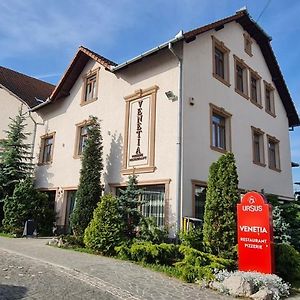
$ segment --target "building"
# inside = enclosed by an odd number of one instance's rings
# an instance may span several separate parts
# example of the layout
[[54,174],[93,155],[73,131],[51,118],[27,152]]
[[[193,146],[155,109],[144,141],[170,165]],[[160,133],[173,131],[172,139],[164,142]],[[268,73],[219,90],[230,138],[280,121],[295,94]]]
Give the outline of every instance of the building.
[[[8,126],[11,122],[10,118],[14,118],[21,109],[23,115],[26,117],[26,125],[25,131],[28,133],[33,133],[28,138],[28,143],[33,145],[36,139],[36,129],[38,125],[39,119],[38,115],[36,113],[30,112],[30,109],[46,100],[53,90],[54,86],[48,83],[6,68],[0,66],[0,102],[1,106],[0,115],[0,140],[6,138],[5,130],[8,130]],[[0,201],[0,224],[3,217],[2,203]]]
[[74,205],[74,196],[79,182],[80,158],[86,137],[86,128],[90,115],[96,115],[101,121],[104,150],[104,164],[103,181],[106,192],[118,193],[118,189],[125,186],[128,175],[134,173],[138,175],[139,184],[145,188],[145,196],[150,201],[142,208],[145,215],[153,215],[159,224],[179,225],[182,216],[202,218],[206,183],[210,164],[228,150],[235,154],[238,169],[240,189],[255,190],[278,195],[283,199],[293,200],[289,128],[299,126],[300,121],[271,46],[271,39],[251,18],[246,11],[242,10],[229,17],[186,33],[180,32],[175,38],[124,63],[117,64],[86,48],[80,47],[70,65],[47,101],[32,109],[39,114],[45,125],[38,127],[35,153],[38,158],[36,174],[38,188],[51,194],[56,200],[57,224],[67,230],[69,217]]

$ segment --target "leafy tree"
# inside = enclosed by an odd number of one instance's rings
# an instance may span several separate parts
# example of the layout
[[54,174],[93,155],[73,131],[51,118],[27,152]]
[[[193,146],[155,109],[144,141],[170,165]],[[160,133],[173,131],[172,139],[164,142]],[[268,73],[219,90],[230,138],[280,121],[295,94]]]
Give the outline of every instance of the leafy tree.
[[83,235],[84,231],[88,225],[92,218],[94,209],[95,209],[100,198],[102,191],[101,183],[100,181],[103,168],[102,157],[102,140],[100,124],[97,118],[91,116],[87,131],[88,135],[83,151],[82,162],[82,167],[80,173],[80,180],[78,189],[76,195],[76,201],[74,210],[70,218],[72,228],[76,236]]
[[211,165],[210,169],[206,199],[203,230],[203,240],[205,247],[208,252],[218,256],[229,258],[233,258],[235,254],[235,248],[237,239],[236,234],[236,206],[239,200],[238,179],[234,156],[232,153],[228,153],[219,158],[219,160]]
[[7,196],[4,201],[4,209],[5,217],[3,221],[4,228],[9,232],[19,235],[22,233],[24,227],[25,221],[29,219],[33,219],[37,225],[38,232],[42,233],[47,234],[51,233],[53,222],[55,218],[53,210],[49,208],[48,196],[44,193],[38,191],[34,188],[34,184],[32,178],[28,177],[26,179],[22,180],[17,184],[15,188],[12,196]]
[[137,183],[137,175],[133,175],[128,177],[128,183],[126,189],[120,191],[121,195],[120,196],[120,202],[122,214],[122,218],[124,223],[124,234],[128,239],[132,239],[136,234],[136,227],[141,223],[142,215],[140,209],[140,205],[144,202],[142,202],[140,197],[144,190],[138,188]]
[[282,216],[283,209],[278,206],[274,206],[272,212],[273,220],[274,238],[274,242],[279,243],[290,244],[291,237],[289,234],[289,229],[290,225],[286,222]]
[[25,128],[28,125],[24,122],[27,120],[20,109],[18,115],[14,119],[10,118],[11,122],[8,126],[9,128],[6,132],[7,138],[0,141],[0,149],[1,147],[0,156],[1,165],[0,172],[0,196],[2,196],[2,199],[7,196],[12,196],[15,187],[17,183],[21,180],[25,178],[32,173],[33,168],[33,164],[31,163],[32,157],[30,151],[31,145],[26,143],[26,139],[30,134],[24,132]]
[[84,242],[87,247],[100,252],[107,255],[111,255],[115,254],[114,248],[122,243],[124,239],[123,232],[124,234],[124,225],[122,222],[122,214],[120,210],[120,206],[119,199],[111,195],[104,195],[101,199],[93,213],[93,218],[85,230],[84,235]]

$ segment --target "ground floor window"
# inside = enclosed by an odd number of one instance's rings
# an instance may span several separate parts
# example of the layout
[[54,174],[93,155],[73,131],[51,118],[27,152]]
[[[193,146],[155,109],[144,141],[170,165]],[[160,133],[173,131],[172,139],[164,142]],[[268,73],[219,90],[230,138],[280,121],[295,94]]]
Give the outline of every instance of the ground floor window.
[[202,184],[193,183],[193,187],[194,213],[194,217],[201,220],[203,224],[204,217],[204,214],[206,197],[206,193],[207,189],[206,185]]
[[[139,186],[143,191],[142,195],[141,196],[141,202],[143,203],[140,208],[142,213],[144,217],[150,217],[154,218],[155,221],[158,227],[159,225],[160,227],[165,225],[165,185],[148,185],[146,186]],[[116,193],[119,197],[120,193],[120,190],[124,190],[126,188],[124,187],[118,187],[116,191]]]
[[71,233],[70,218],[71,215],[74,209],[76,200],[76,190],[68,190],[70,191],[66,191],[66,212],[65,225],[65,229],[66,233]]

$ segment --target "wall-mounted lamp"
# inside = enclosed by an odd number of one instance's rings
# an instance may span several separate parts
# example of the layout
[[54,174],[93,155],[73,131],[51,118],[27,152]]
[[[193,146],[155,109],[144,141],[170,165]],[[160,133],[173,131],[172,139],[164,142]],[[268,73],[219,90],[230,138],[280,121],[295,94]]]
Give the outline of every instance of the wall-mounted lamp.
[[178,98],[172,91],[168,91],[166,92],[165,93],[165,94],[169,100],[173,101],[177,101],[178,99]]

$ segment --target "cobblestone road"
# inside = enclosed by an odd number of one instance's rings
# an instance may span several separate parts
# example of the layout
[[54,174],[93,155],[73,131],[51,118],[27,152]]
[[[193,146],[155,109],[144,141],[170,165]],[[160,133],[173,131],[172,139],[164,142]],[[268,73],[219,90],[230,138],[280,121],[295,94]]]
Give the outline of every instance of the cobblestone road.
[[191,299],[208,300],[229,299],[233,298],[218,294],[208,289],[201,289],[197,284],[186,284],[180,281],[138,266],[128,262],[55,248],[45,245],[46,240],[38,239],[9,239],[0,237],[0,299],[104,299],[130,299],[134,300],[143,299],[155,300],[166,299]]

